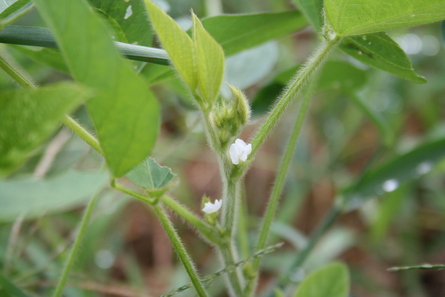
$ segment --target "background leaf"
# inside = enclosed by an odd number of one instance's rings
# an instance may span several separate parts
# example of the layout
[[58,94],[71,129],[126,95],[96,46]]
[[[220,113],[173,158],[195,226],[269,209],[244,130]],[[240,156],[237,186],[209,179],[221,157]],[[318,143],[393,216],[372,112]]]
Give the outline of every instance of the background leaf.
[[108,175],[103,172],[93,172],[71,170],[54,177],[41,180],[37,180],[31,177],[9,180],[0,181],[0,203],[2,206],[0,209],[0,221],[7,222],[12,222],[21,215],[28,219],[35,218],[45,214],[49,214],[68,210],[81,204],[89,199],[98,189],[106,184],[108,180]]
[[378,32],[430,23],[445,19],[445,2],[442,0],[431,0],[427,1],[421,0],[394,0],[390,1],[378,0],[368,1],[370,0],[324,0],[325,11],[330,23],[339,36],[344,36],[357,35],[361,34]]
[[69,70],[61,54],[58,50],[54,49],[46,48],[33,48],[29,47],[19,46],[12,45],[11,47],[15,50],[25,55],[32,60],[38,63],[49,66],[62,72],[69,73]]
[[271,13],[249,14],[223,15],[203,19],[202,23],[204,27],[222,47],[226,56],[230,56],[234,54],[261,44],[268,41],[281,38],[306,27],[308,23],[299,11],[287,11],[285,12]]
[[37,90],[23,90],[5,91],[0,94],[0,176],[8,174],[15,169],[28,157],[30,153],[55,131],[64,115],[71,111],[86,99],[87,94],[84,89],[73,84],[65,83],[44,87]]
[[119,41],[133,44],[137,44],[145,46],[151,46],[153,35],[148,17],[143,0],[113,1],[89,0],[92,6],[96,8],[102,14],[119,26],[119,28],[124,36],[125,40],[119,40]]
[[395,136],[394,132],[389,124],[386,120],[381,114],[377,112],[364,100],[358,95],[352,92],[348,93],[348,98],[367,116],[378,129],[383,138],[383,142],[388,148],[393,144],[395,140]]
[[393,191],[400,187],[404,183],[410,180],[416,179],[432,170],[436,163],[445,158],[445,138],[423,144],[408,152],[393,158],[384,164],[373,170],[367,173],[366,177],[357,184],[350,187],[345,191],[345,195],[351,199],[350,207],[359,205],[369,197]]
[[323,11],[322,13],[323,5],[323,0],[293,0],[293,1],[303,13],[308,21],[313,25],[316,30],[316,31],[320,32],[324,22],[323,19]]
[[30,297],[26,294],[12,282],[1,273],[0,274],[0,286],[8,295],[6,296],[15,297]]
[[143,162],[126,175],[131,181],[147,190],[150,194],[156,197],[159,197],[163,194],[170,189],[174,182],[176,175],[172,173],[171,169],[160,165],[152,158],[149,158]]
[[427,82],[425,78],[420,76],[415,72],[409,59],[406,54],[395,41],[390,38],[386,33],[376,33],[359,36],[344,38],[340,46],[341,50],[363,63],[382,70],[411,81],[418,83],[425,83]]
[[[85,1],[75,1],[63,0],[59,1],[37,0],[35,2],[43,18],[51,28],[60,48],[73,76],[79,81],[97,91],[97,96],[88,103],[88,109],[95,125],[100,143],[109,167],[115,176],[121,176],[145,159],[152,149],[157,137],[160,117],[158,103],[141,78],[137,76],[128,62],[124,61],[117,51],[108,33],[107,29],[89,7]],[[82,20],[82,22],[66,22],[67,19],[75,19]]]
[[327,266],[316,271],[307,277],[301,284],[294,297],[347,297],[349,293],[349,275],[346,265],[339,263],[335,263]]

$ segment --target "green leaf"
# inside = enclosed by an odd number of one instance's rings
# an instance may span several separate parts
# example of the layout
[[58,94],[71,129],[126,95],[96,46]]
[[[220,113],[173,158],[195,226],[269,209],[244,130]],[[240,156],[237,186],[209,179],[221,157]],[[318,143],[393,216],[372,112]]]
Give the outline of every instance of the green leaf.
[[10,180],[6,180],[0,181],[0,203],[2,206],[0,209],[0,221],[7,222],[12,222],[21,215],[28,219],[36,218],[42,215],[66,211],[78,206],[88,200],[99,188],[104,186],[108,181],[108,175],[103,172],[92,172],[71,170],[57,176],[41,180],[37,180],[32,177]]
[[38,63],[49,66],[62,72],[69,73],[69,70],[62,56],[58,50],[46,48],[33,48],[21,46],[16,46],[12,45],[11,47],[21,53],[25,55],[32,60]]
[[20,16],[31,8],[32,4],[29,0],[5,0],[1,2],[0,3],[0,26],[2,27],[6,25]]
[[143,162],[126,175],[131,181],[140,186],[144,188],[148,193],[154,197],[158,198],[171,188],[175,184],[176,180],[176,175],[172,173],[171,169],[160,165],[152,158],[149,158]]
[[293,0],[294,3],[298,6],[305,16],[318,32],[320,32],[323,26],[324,21],[323,20],[322,12],[323,6],[323,0]]
[[354,207],[360,204],[370,197],[393,191],[405,183],[412,180],[416,179],[432,170],[435,164],[445,158],[445,138],[423,144],[408,152],[394,157],[384,164],[375,169],[368,172],[364,179],[344,190],[344,195],[351,200],[348,207]]
[[335,61],[330,61],[326,63],[321,72],[318,79],[317,90],[334,89],[340,89],[348,92],[362,88],[367,82],[368,78],[366,71],[360,69],[347,62]]
[[442,21],[441,26],[442,37],[442,41],[445,45],[445,21]]
[[383,139],[383,143],[388,147],[389,147],[393,144],[395,140],[395,136],[394,132],[389,124],[383,116],[377,112],[366,102],[359,96],[351,92],[348,97],[372,122],[378,129]]
[[150,25],[143,0],[112,1],[94,0],[89,0],[92,6],[98,9],[100,13],[107,17],[107,19],[112,21],[119,26],[119,30],[124,34],[126,40],[120,40],[120,41],[132,44],[137,44],[146,46],[150,46],[152,44],[153,36],[152,30],[149,29],[151,25]]
[[195,54],[195,47],[193,41],[187,34],[175,21],[152,2],[149,0],[145,0],[146,5],[150,18],[152,24],[160,41],[170,57],[171,61],[181,77],[186,83],[192,92],[194,92],[197,85],[197,80]]
[[6,296],[13,297],[30,297],[25,293],[12,282],[8,279],[1,273],[0,274],[0,288],[3,288],[6,293],[9,294]]
[[341,50],[363,63],[417,83],[425,83],[427,82],[425,78],[417,75],[413,68],[411,63],[405,52],[400,47],[400,46],[385,33],[376,33],[359,36],[344,38],[340,46]]
[[445,19],[445,2],[442,0],[393,0],[389,1],[381,0],[325,0],[324,3],[326,15],[331,25],[339,36],[347,36],[378,32],[430,23]]
[[149,155],[155,143],[158,133],[160,115],[158,103],[143,81],[133,70],[131,64],[121,57],[108,34],[108,30],[84,0],[75,1],[65,0],[54,1],[48,0],[36,0],[35,3],[43,18],[50,27],[74,78],[97,91],[97,96],[88,102],[87,106],[94,123],[104,155],[111,170],[115,176],[121,176],[137,165]]
[[6,175],[15,169],[28,157],[30,153],[45,141],[59,126],[63,116],[71,111],[87,98],[87,94],[84,89],[72,84],[64,83],[33,90],[29,89],[23,90],[3,91],[0,95],[0,176]]
[[349,275],[347,267],[343,264],[339,263],[334,263],[318,270],[308,276],[300,285],[294,297],[347,297],[349,293]]
[[285,11],[287,12],[250,14],[222,15],[203,19],[202,23],[204,27],[222,47],[226,56],[230,56],[234,54],[261,44],[268,41],[284,37],[294,32],[302,29],[308,25],[308,23],[302,14],[298,11]]
[[195,44],[198,81],[198,85],[202,98],[207,106],[212,106],[218,96],[222,81],[224,72],[224,53],[221,47],[203,27],[201,23],[195,14],[193,14],[193,35]]

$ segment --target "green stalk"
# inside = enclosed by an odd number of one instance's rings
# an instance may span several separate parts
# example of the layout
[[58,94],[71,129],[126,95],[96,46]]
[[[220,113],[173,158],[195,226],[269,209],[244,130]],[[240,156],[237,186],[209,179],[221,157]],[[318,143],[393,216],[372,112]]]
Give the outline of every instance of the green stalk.
[[[331,226],[337,218],[343,211],[353,196],[348,196],[342,201],[332,206],[328,214],[324,217],[322,222],[321,222],[310,236],[307,244],[304,248],[297,256],[283,277],[280,278],[278,282],[278,288],[284,288],[288,283],[292,282],[290,277],[292,273],[297,268],[303,265],[305,261],[319,240],[322,236]],[[354,187],[359,188],[362,183],[367,177],[370,171],[370,169],[373,165],[383,153],[385,149],[381,149],[374,153],[373,157],[371,158],[362,172],[360,177],[358,181]],[[269,291],[268,297],[273,297],[274,293]]]
[[[203,286],[194,266],[177,233],[163,208],[153,199],[130,190],[117,184],[115,180],[111,180],[111,187],[136,198],[141,201],[151,205],[155,211],[166,233],[173,245],[193,284],[199,296],[204,297],[208,296]],[[191,217],[195,217],[176,202],[164,195],[160,199],[173,207],[171,209],[177,210],[189,220],[196,221]]]
[[248,160],[252,160],[254,155],[266,138],[292,100],[310,80],[324,62],[330,53],[340,41],[339,37],[331,40],[324,40],[316,52],[309,59],[301,70],[297,74],[288,86],[287,90],[281,98],[277,102],[275,106],[252,140],[252,151]]
[[[256,251],[262,250],[265,246],[273,219],[275,215],[277,207],[279,203],[281,195],[292,158],[297,142],[309,105],[312,93],[310,89],[304,98],[294,127],[278,170],[278,174],[275,181],[263,221],[256,247]],[[245,289],[245,296],[249,296],[252,295],[257,283],[258,275],[258,271],[261,259],[257,258],[252,263],[252,271],[254,271],[254,278],[249,280]]]
[[76,134],[89,145],[95,150],[102,155],[104,155],[104,154],[101,148],[98,140],[83,127],[76,121],[71,117],[67,115],[65,115],[62,121],[65,126],[66,126]]
[[[0,54],[0,67],[12,78],[20,85],[24,88],[28,88],[31,89],[36,90],[39,88],[23,73],[25,72],[20,70],[19,66],[13,64],[13,62],[4,52]],[[66,115],[62,121],[69,128],[82,139],[94,149],[98,152],[103,155],[103,152],[97,139],[71,117]]]
[[[6,26],[0,33],[0,43],[43,47],[52,48],[57,48],[57,44],[49,28],[22,26]],[[131,60],[153,63],[161,65],[169,65],[169,57],[165,50],[119,42],[114,42],[116,47],[122,55]]]
[[158,217],[168,236],[174,247],[186,270],[197,292],[200,297],[207,297],[208,295],[200,279],[192,261],[189,256],[187,252],[171,222],[167,216],[164,210],[160,205],[157,204],[152,206],[154,209]]
[[99,196],[98,192],[90,201],[86,209],[83,217],[81,223],[79,231],[77,235],[73,246],[71,250],[60,279],[53,295],[53,297],[61,297],[66,282],[71,269],[76,259],[77,254],[79,251],[86,232],[87,228],[89,222],[94,208]]
[[223,200],[222,211],[223,209],[222,223],[224,230],[230,238],[233,238],[236,232],[236,228],[234,228],[235,223],[236,225],[238,207],[237,206],[239,198],[239,190],[240,184],[239,180],[235,180],[233,179],[227,179],[226,184],[223,195]]
[[164,204],[189,223],[205,237],[212,244],[216,245],[220,244],[220,240],[218,232],[214,227],[209,225],[200,218],[196,216],[176,201],[166,195],[162,195],[160,199]]
[[0,55],[0,67],[14,80],[20,85],[24,88],[36,89],[38,88],[31,80],[31,79],[26,76],[25,75],[23,70],[19,70],[21,66],[17,65],[13,65],[15,64],[11,57],[8,56],[6,52],[2,51]]
[[[210,115],[208,110],[203,110],[202,112],[203,120],[207,138],[210,145],[217,157],[223,186],[222,223],[223,227],[222,232],[222,238],[217,247],[221,257],[224,266],[231,266],[235,264],[237,259],[237,255],[235,247],[233,243],[236,230],[234,227],[237,216],[237,203],[239,199],[239,187],[241,177],[233,178],[232,175],[233,166],[227,155],[227,151],[219,146],[219,141],[210,119]],[[227,283],[231,296],[243,296],[243,276],[239,268],[232,273],[228,274],[227,279]]]
[[152,198],[145,196],[126,188],[121,186],[114,181],[116,180],[112,180],[111,185],[111,187],[115,189],[131,196],[141,201],[142,202],[147,203],[152,205],[156,203],[156,201]]
[[[243,291],[243,286],[242,282],[243,278],[242,274],[239,268],[236,268],[235,270],[227,275],[227,282],[229,286],[229,290],[230,296],[237,297],[244,296]],[[231,238],[219,245],[219,249],[220,255],[223,261],[225,267],[234,266],[237,261],[235,254],[235,248],[232,242],[232,238]]]

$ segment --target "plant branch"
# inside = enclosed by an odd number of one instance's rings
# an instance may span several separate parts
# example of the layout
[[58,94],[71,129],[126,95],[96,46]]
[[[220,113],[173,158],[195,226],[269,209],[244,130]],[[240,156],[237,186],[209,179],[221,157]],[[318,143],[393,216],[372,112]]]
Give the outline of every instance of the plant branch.
[[207,239],[211,243],[215,245],[220,244],[220,240],[218,232],[214,227],[208,224],[188,210],[176,201],[166,195],[162,195],[160,199],[164,204],[189,223]]
[[[49,29],[40,27],[14,26],[6,26],[0,33],[0,43],[34,46],[53,48],[57,48],[57,44]],[[115,44],[120,53],[129,59],[133,60],[158,64],[163,65],[169,65],[169,58],[167,53],[161,49],[142,46],[119,42],[115,42]]]
[[274,107],[263,124],[259,129],[251,142],[252,146],[252,151],[249,157],[250,162],[259,148],[273,128],[282,114],[290,103],[309,81],[314,75],[324,62],[330,53],[340,41],[342,39],[336,38],[329,40],[324,40],[316,52],[309,59],[299,72],[297,73],[295,77],[289,84],[287,90],[277,101]]
[[200,297],[207,297],[208,295],[199,277],[195,267],[179,237],[177,233],[167,215],[162,207],[158,204],[152,206],[156,213],[159,219],[167,234],[175,249],[187,272],[197,292]]
[[[278,172],[272,191],[266,211],[258,240],[256,246],[256,250],[258,251],[263,249],[266,243],[272,222],[276,212],[277,207],[279,203],[281,195],[292,158],[303,123],[307,113],[312,93],[310,87],[305,96],[300,108],[300,110],[288,143],[280,165],[277,172]],[[252,263],[252,269],[255,273],[254,278],[249,280],[245,289],[245,296],[250,296],[255,289],[258,277],[258,271],[261,259],[257,258]]]
[[[268,247],[262,250],[255,253],[251,257],[238,262],[233,265],[225,267],[226,268],[221,269],[214,273],[203,278],[202,279],[203,282],[207,283],[224,274],[233,272],[237,268],[246,264],[247,263],[252,261],[276,250],[277,249],[282,247],[283,243],[279,243]],[[192,287],[192,284],[187,284],[167,293],[159,297],[171,297]]]

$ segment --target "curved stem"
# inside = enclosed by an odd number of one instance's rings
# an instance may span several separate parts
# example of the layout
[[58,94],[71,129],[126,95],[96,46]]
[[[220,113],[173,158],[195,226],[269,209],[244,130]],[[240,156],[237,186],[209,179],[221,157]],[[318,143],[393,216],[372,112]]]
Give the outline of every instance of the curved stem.
[[200,297],[205,297],[209,296],[206,291],[200,279],[192,261],[189,256],[177,233],[168,217],[161,205],[152,205],[160,221],[166,232],[186,270],[197,292]]
[[66,126],[76,134],[89,145],[95,150],[102,155],[104,155],[104,154],[101,148],[98,140],[76,121],[71,117],[67,115],[66,114],[62,121],[65,126]]
[[82,219],[79,231],[77,235],[73,246],[71,250],[60,279],[53,295],[53,297],[61,297],[66,282],[70,271],[76,259],[77,254],[79,250],[86,232],[87,228],[89,222],[94,208],[98,199],[99,195],[98,192],[90,201],[85,211],[85,213]]
[[309,81],[324,62],[334,47],[340,42],[339,37],[331,40],[324,40],[318,49],[297,74],[293,80],[290,83],[287,90],[284,94],[278,101],[266,120],[257,132],[251,142],[252,146],[252,151],[248,160],[252,160],[254,155],[266,138],[288,105]]
[[216,245],[220,244],[220,239],[217,230],[212,226],[208,224],[203,220],[195,215],[173,199],[163,194],[160,199],[164,204],[189,223],[207,239],[212,244]]
[[[286,178],[286,177],[302,126],[308,109],[312,93],[309,89],[301,105],[299,113],[291,135],[281,162],[277,172],[278,172],[271,194],[262,225],[256,247],[256,251],[262,250],[265,246],[270,229],[281,195]],[[252,269],[255,273],[255,277],[249,280],[245,289],[245,296],[250,296],[255,289],[258,277],[258,271],[261,259],[257,258],[252,263]]]

